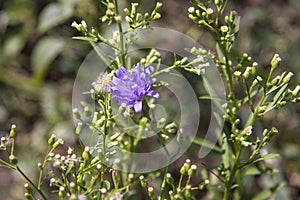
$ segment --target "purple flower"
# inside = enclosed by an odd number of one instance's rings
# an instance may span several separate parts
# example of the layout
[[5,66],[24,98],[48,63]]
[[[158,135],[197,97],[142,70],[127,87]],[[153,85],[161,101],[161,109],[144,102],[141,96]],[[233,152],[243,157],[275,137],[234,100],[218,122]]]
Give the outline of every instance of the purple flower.
[[144,96],[151,96],[159,99],[159,94],[154,90],[150,89],[155,79],[151,78],[151,75],[154,71],[154,67],[152,66],[142,69],[141,65],[138,63],[136,68],[132,69],[132,73],[130,73],[123,67],[115,72],[117,77],[113,77],[112,84],[109,90],[113,94],[112,98],[118,101],[119,106],[124,103],[126,103],[128,108],[134,107],[134,110],[139,114],[142,110],[142,101]]

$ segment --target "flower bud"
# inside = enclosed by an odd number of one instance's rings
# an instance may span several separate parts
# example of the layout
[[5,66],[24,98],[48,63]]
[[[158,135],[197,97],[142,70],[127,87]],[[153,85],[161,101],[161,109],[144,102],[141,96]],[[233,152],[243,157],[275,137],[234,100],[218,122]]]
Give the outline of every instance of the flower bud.
[[101,188],[100,191],[102,194],[106,194],[107,193],[107,189],[105,188]]
[[77,125],[75,132],[77,135],[80,135],[82,130],[82,124],[80,121]]
[[188,198],[189,199],[190,199],[192,195],[191,190],[192,186],[191,188],[191,185],[186,185],[185,187],[184,196]]
[[131,184],[134,180],[134,174],[130,173],[128,175],[128,180]]
[[276,53],[276,55],[275,53],[271,61],[271,67],[274,69],[278,68],[280,63],[282,59],[280,58],[279,54]]
[[138,3],[131,3],[131,16],[135,16],[137,12],[136,7],[137,9]]
[[73,114],[76,120],[77,118],[77,120],[81,119],[80,113],[78,112],[78,108],[73,108],[72,112],[73,110]]
[[81,24],[85,29],[87,29],[87,25],[85,21],[83,20],[82,19]]
[[233,22],[235,19],[237,12],[235,11],[231,11],[230,13],[230,17],[229,15],[231,21]]
[[16,125],[14,124],[11,125],[10,136],[11,138],[15,138],[16,134]]
[[170,173],[167,173],[166,176],[166,182],[171,185],[174,183],[174,179]]
[[127,16],[131,15],[130,14],[130,12],[128,8],[124,8],[124,11]]
[[16,165],[18,162],[17,158],[13,155],[10,155],[9,158],[11,164]]
[[133,20],[128,16],[125,16],[125,21],[129,24],[133,24]]
[[60,137],[53,145],[54,150],[55,149],[60,145],[64,143],[64,142]]
[[292,77],[293,76],[295,75],[291,72],[290,72],[284,77],[283,82],[284,83],[288,83]]
[[257,73],[258,63],[257,62],[253,62],[252,67],[252,71],[250,72],[254,75],[258,74]]
[[157,2],[156,5],[155,9],[153,10],[156,12],[158,12],[161,8],[163,4],[161,2]]
[[248,79],[250,75],[251,70],[252,72],[252,67],[247,67],[244,73],[243,72],[243,77],[246,79]]
[[48,139],[48,143],[49,145],[53,145],[55,142],[57,138],[55,134],[52,134],[50,138]]
[[300,85],[297,85],[293,91],[292,92],[292,96],[295,97],[296,97],[300,90]]
[[115,5],[114,4],[110,2],[107,7],[108,9],[112,9],[111,10],[115,8]]
[[189,7],[188,10],[189,13],[192,14],[195,12],[195,8],[193,7]]
[[197,166],[195,165],[191,165],[190,169],[188,171],[188,175],[190,176],[194,176],[195,175],[197,170]]
[[62,185],[59,189],[59,192],[58,193],[60,198],[62,198],[66,197],[66,192],[64,187]]
[[152,187],[148,187],[148,193],[151,199],[155,198],[154,197],[154,188]]
[[89,147],[86,146],[82,154],[82,158],[86,161],[90,159]]
[[71,25],[71,27],[73,27],[77,29],[79,32],[80,30],[80,28],[79,23],[78,25],[76,21],[73,21]]
[[142,174],[139,178],[140,182],[142,187],[146,188],[148,185],[147,181],[146,180]]
[[32,189],[27,182],[26,184],[25,182],[24,187],[25,189],[27,194],[32,194]]
[[122,19],[121,16],[115,16],[114,18],[117,23],[120,23]]

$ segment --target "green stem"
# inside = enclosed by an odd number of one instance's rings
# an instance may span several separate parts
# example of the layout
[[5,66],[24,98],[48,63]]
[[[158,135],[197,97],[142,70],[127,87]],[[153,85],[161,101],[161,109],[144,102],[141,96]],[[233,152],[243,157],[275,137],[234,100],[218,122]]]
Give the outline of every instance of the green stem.
[[[169,169],[170,161],[170,155],[168,150],[165,145],[165,144],[162,139],[158,136],[161,144],[162,144],[165,151],[168,157],[167,156],[168,162],[167,168],[166,166],[164,173],[164,177],[161,185],[161,190],[158,200],[159,200],[163,199],[164,193],[166,182],[166,175]],[[182,180],[182,177],[181,178]]]
[[50,145],[49,147],[48,145],[48,149],[41,168],[40,170],[38,182],[38,185],[37,186],[39,190],[41,188],[41,184],[42,180],[43,170],[47,162],[47,157],[48,159],[49,154],[51,151]]
[[[118,28],[120,36],[119,38],[120,40],[120,61],[122,66],[126,67],[125,55],[124,46],[124,35],[122,26],[122,22],[120,22],[122,21],[118,22]],[[115,8],[116,15],[119,15],[118,0],[114,0]]]
[[12,165],[8,163],[1,159],[0,158],[0,162],[5,165],[0,167],[6,167],[11,169],[15,169],[15,166]]
[[46,196],[45,196],[41,190],[33,183],[21,169],[20,169],[17,165],[15,169],[29,182],[35,189],[42,197],[44,200],[47,200]]
[[[237,172],[240,168],[239,169],[240,165],[240,158],[242,151],[242,149],[240,149],[237,153],[237,154],[234,166],[233,167],[232,171],[230,175],[230,177],[228,181],[226,181],[225,188],[225,192],[223,198],[223,200],[228,200],[230,196],[232,185]],[[239,181],[243,182],[242,181],[241,176]],[[240,184],[239,187],[242,187]]]

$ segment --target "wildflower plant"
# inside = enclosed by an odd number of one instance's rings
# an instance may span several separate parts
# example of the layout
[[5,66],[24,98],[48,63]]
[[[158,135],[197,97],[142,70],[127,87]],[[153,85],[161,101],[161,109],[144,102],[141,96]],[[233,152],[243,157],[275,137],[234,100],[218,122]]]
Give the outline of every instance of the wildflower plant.
[[[79,70],[74,87],[73,100],[73,113],[76,126],[75,132],[78,136],[78,146],[70,147],[63,153],[57,151],[58,147],[63,145],[64,141],[53,134],[48,141],[48,148],[44,160],[38,164],[39,174],[37,182],[30,179],[19,167],[15,149],[16,126],[12,125],[9,137],[1,137],[1,150],[7,153],[7,158],[0,158],[1,165],[17,171],[26,179],[24,196],[28,199],[54,199],[45,187],[50,186],[51,191],[60,199],[146,199],[199,199],[201,194],[210,199],[266,199],[275,194],[285,184],[276,179],[276,170],[267,161],[280,155],[265,152],[273,136],[279,132],[275,127],[257,128],[257,121],[261,119],[269,112],[283,107],[288,103],[297,103],[300,99],[298,95],[300,88],[288,89],[293,72],[278,72],[282,58],[276,53],[270,63],[268,74],[264,73],[262,67],[246,53],[236,56],[234,46],[239,30],[240,18],[234,10],[225,15],[227,0],[204,1],[198,0],[190,0],[195,5],[187,10],[189,18],[199,26],[208,30],[216,40],[215,52],[206,50],[187,37],[171,31],[160,28],[150,27],[152,21],[160,19],[162,3],[157,2],[152,11],[144,14],[138,12],[138,3],[132,3],[129,8],[120,9],[118,0],[101,0],[102,5],[107,9],[100,22],[108,25],[112,37],[106,37],[82,20],[81,23],[73,22],[71,26],[75,28],[84,36],[77,36],[73,38],[89,42],[94,50],[91,56],[99,60],[94,65],[89,56]],[[199,103],[208,99],[211,103],[211,116],[210,125],[204,138],[197,135],[200,115]],[[271,185],[256,194],[250,193],[251,183],[256,175],[269,177]],[[196,151],[192,153],[194,158],[186,159],[178,169],[171,164],[188,150],[191,144],[198,145]],[[198,96],[183,74],[194,75],[198,80],[197,84],[203,84],[206,93]],[[178,40],[180,49],[165,49],[161,43],[169,40],[163,37],[179,36],[183,40]],[[217,153],[219,163],[213,166],[206,163],[199,165],[206,156],[210,156],[210,151]],[[153,35],[160,43],[154,45],[142,43],[147,41],[148,34]],[[170,59],[161,49],[174,53]],[[171,92],[176,97],[167,97]]]

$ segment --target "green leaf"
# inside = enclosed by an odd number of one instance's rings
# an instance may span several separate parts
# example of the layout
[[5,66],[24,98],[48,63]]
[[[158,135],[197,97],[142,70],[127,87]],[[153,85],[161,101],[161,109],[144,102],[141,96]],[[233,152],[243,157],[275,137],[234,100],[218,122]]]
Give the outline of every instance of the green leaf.
[[239,15],[236,20],[235,25],[236,25],[233,31],[235,33],[237,33],[239,31],[240,25],[240,21],[241,17]]
[[216,46],[217,53],[219,60],[223,60],[224,56],[224,54],[222,50],[221,49],[220,45],[217,43]]
[[282,93],[283,95],[283,93],[286,89],[288,85],[289,84],[286,84],[282,86],[281,89],[277,92],[273,98],[273,101],[269,104],[268,108],[272,107],[274,105],[278,102],[279,98],[283,98]]
[[270,153],[271,154],[267,154],[255,160],[254,162],[257,162],[270,159],[276,158],[280,156],[280,154]]
[[17,33],[19,34],[15,34],[8,37],[4,40],[3,50],[3,54],[5,57],[9,57],[9,58],[17,56],[24,47],[26,43],[26,38],[24,34],[22,33]]
[[61,38],[50,37],[46,37],[42,39],[41,39],[37,45],[35,47],[32,54],[31,59],[32,68],[34,73],[34,78],[37,84],[40,84],[44,79],[50,67],[50,63],[54,60],[57,55],[60,54],[63,49],[65,45],[65,40]]
[[261,172],[258,168],[254,167],[252,167],[248,169],[244,172],[244,175],[256,175],[261,174]]
[[267,95],[271,94],[273,92],[282,87],[285,83],[283,83],[277,86],[273,86],[266,94]]
[[269,198],[273,195],[278,191],[283,188],[286,184],[287,183],[282,182],[275,185],[275,186],[267,190],[265,190],[256,195],[253,199],[254,200],[265,200]]
[[52,3],[47,5],[42,11],[39,17],[38,30],[43,33],[52,28],[64,22],[72,16],[74,12],[74,5],[75,1],[69,0],[64,2],[66,3]]
[[108,180],[104,180],[103,182],[106,186],[107,189],[110,190],[111,186],[110,182]]
[[72,37],[72,39],[81,40],[91,42],[97,42],[97,39],[93,38],[93,37],[79,36],[76,36]]
[[266,168],[262,169],[255,167],[251,167],[247,169],[244,173],[244,175],[247,175],[245,176],[250,175],[248,176],[257,175],[274,173],[278,173],[278,170],[276,169]]
[[222,149],[215,144],[208,141],[209,140],[203,140],[205,139],[198,137],[194,137],[196,138],[193,138],[192,142],[197,145],[203,146],[208,148],[213,149],[213,150],[221,153],[222,151]]

